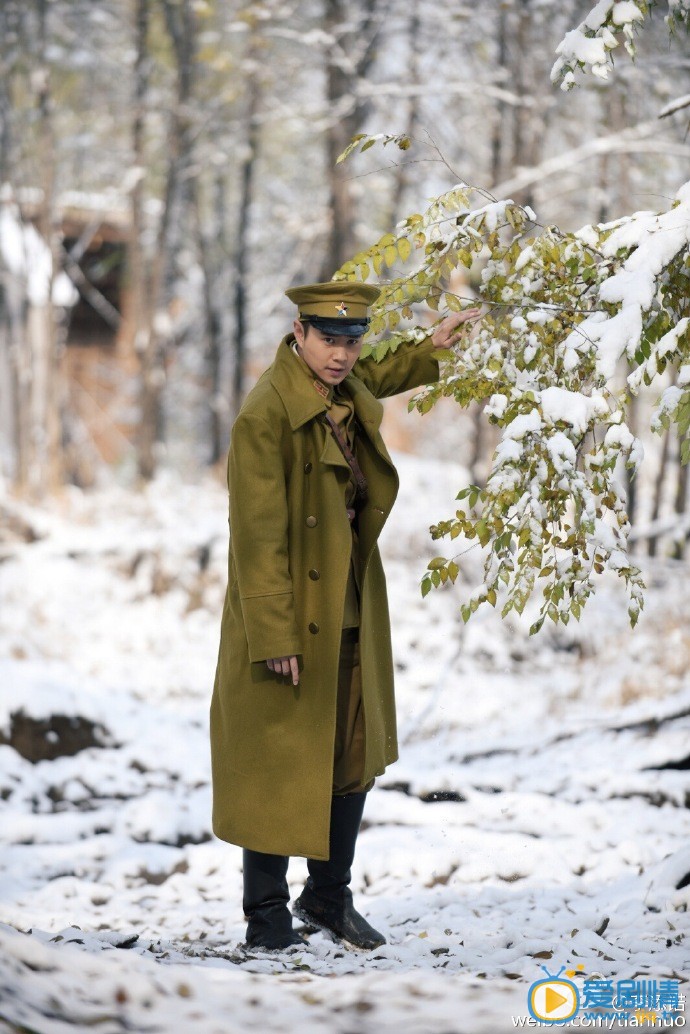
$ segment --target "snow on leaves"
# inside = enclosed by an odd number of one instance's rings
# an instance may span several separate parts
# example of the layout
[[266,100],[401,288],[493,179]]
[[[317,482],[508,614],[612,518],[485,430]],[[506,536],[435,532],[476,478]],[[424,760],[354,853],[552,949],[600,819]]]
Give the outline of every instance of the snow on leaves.
[[[486,312],[472,337],[448,353],[441,381],[418,394],[412,404],[424,414],[442,397],[452,397],[463,407],[475,401],[486,402],[485,416],[502,431],[485,486],[464,488],[457,497],[465,505],[430,529],[434,539],[458,540],[459,551],[450,557],[435,556],[422,580],[422,594],[459,577],[463,553],[478,543],[484,554],[484,579],[461,608],[466,620],[484,601],[521,614],[535,591],[541,596],[540,612],[531,629],[537,631],[546,619],[567,624],[572,615],[578,619],[599,575],[608,569],[623,579],[628,589],[630,623],[635,624],[644,601],[640,572],[629,558],[627,540],[630,529],[620,472],[625,465],[634,473],[642,460],[642,447],[626,425],[627,405],[642,384],[651,384],[671,362],[690,370],[690,184],[680,191],[668,213],[642,212],[616,222],[565,233],[554,227],[538,228],[535,213],[508,200],[489,200],[463,182],[432,201],[426,211],[410,215],[388,234],[344,265],[337,275],[352,280],[376,277],[384,288],[372,316],[372,334],[383,339],[368,346],[376,358],[427,333],[414,326],[414,307],[422,301],[442,315],[477,301],[459,293],[471,270]],[[676,422],[682,435],[690,426],[690,374],[662,395],[655,426]],[[619,378],[622,363],[628,380]]]
[[[613,63],[613,52],[622,42],[631,58],[635,55],[634,33],[648,15],[651,5],[647,0],[599,0],[579,26],[567,33],[556,49],[557,57],[551,72],[552,82],[559,82],[563,90],[569,90],[576,84],[576,71],[589,71],[596,77],[607,79]],[[689,8],[686,0],[669,0],[669,21],[672,25],[686,22]]]

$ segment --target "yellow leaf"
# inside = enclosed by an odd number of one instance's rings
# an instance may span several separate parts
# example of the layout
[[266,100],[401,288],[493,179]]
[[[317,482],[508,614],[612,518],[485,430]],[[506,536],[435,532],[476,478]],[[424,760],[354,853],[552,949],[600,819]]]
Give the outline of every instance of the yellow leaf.
[[365,138],[365,134],[358,134],[351,139],[350,143],[338,157],[336,161],[336,164],[340,163],[348,157],[357,146],[359,141]]
[[398,256],[398,252],[394,245],[387,245],[384,250],[384,257],[386,262],[389,266],[393,266],[397,260]]
[[409,258],[412,250],[409,240],[403,236],[398,242],[397,249],[401,259],[404,263]]

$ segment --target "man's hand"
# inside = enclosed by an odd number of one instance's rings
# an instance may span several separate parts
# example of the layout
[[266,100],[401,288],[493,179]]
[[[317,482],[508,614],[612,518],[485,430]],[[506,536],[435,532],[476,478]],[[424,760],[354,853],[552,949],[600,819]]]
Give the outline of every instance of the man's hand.
[[267,659],[266,664],[271,671],[279,675],[286,676],[292,675],[292,682],[295,687],[299,684],[299,672],[297,656],[294,655],[280,658]]
[[432,336],[432,341],[435,349],[450,349],[461,339],[467,329],[462,325],[468,321],[477,320],[481,315],[481,308],[471,308],[447,316],[437,327]]

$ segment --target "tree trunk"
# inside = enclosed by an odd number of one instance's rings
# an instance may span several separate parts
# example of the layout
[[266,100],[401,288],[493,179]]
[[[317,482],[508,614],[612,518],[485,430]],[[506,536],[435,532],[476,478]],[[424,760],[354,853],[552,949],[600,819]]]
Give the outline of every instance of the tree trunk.
[[224,427],[222,418],[228,407],[223,405],[223,387],[221,382],[223,350],[223,327],[222,310],[218,302],[219,290],[223,272],[223,251],[225,216],[225,187],[223,178],[219,176],[212,185],[214,193],[212,234],[205,233],[202,202],[198,180],[194,184],[194,207],[196,243],[202,275],[202,297],[206,343],[205,351],[211,388],[207,411],[208,415],[209,461],[211,465],[219,460],[224,450]]
[[[409,167],[402,157],[397,165],[391,202],[391,218],[387,221],[389,225],[395,225],[402,216],[406,193],[410,182]],[[407,82],[413,87],[419,84],[418,50],[420,29],[419,9],[415,6],[412,11],[408,23],[408,71]],[[413,91],[409,97],[405,132],[408,137],[413,137],[416,131],[420,113],[421,99],[418,93]]]
[[[528,52],[533,28],[530,0],[519,0],[517,11],[517,24],[512,65],[513,87],[521,102],[531,94],[531,71],[528,73],[524,55]],[[513,168],[530,167],[537,163],[536,144],[534,132],[530,137],[531,129],[530,109],[523,103],[517,103],[513,109],[513,145],[512,164]],[[522,205],[533,206],[533,196],[531,188],[514,193],[515,200]]]
[[130,194],[131,216],[131,233],[128,251],[128,270],[132,301],[131,334],[129,356],[140,368],[140,411],[137,438],[139,474],[145,479],[151,477],[155,468],[151,436],[144,430],[149,409],[146,385],[147,378],[145,368],[151,333],[151,313],[150,296],[152,285],[147,274],[144,247],[145,224],[143,207],[146,163],[145,144],[145,109],[149,87],[149,64],[148,41],[150,10],[149,0],[136,0],[135,17],[134,112],[132,128],[133,181]]
[[[10,179],[12,138],[11,133],[11,112],[12,108],[10,90],[10,55],[2,51],[2,59],[0,63],[0,185],[4,184]],[[10,13],[5,3],[0,3],[0,46],[8,36]]]
[[326,74],[328,107],[332,120],[326,134],[326,173],[329,179],[331,226],[320,274],[320,280],[329,280],[341,265],[357,251],[355,226],[356,216],[350,169],[336,164],[338,156],[361,127],[367,107],[357,96],[357,82],[365,79],[374,56],[374,44],[377,28],[386,13],[382,8],[377,19],[377,0],[328,0],[325,28],[332,41],[329,48]]
[[[663,437],[661,454],[654,484],[653,495],[653,504],[650,519],[652,525],[658,520],[661,508],[663,489],[668,461],[670,438],[670,429],[665,429]],[[657,554],[658,535],[652,535],[648,541],[648,556],[653,557]]]
[[248,283],[249,256],[248,237],[259,143],[259,131],[257,116],[260,98],[260,87],[258,77],[254,72],[250,82],[246,126],[246,136],[245,157],[240,168],[240,193],[235,256],[235,327],[233,343],[233,370],[231,404],[231,412],[233,420],[239,411],[244,391],[244,371],[247,339]]
[[[637,479],[634,471],[626,466],[624,476],[625,480],[627,504],[626,508],[631,527],[634,526],[637,514]],[[636,436],[638,421],[638,408],[639,404],[637,396],[631,395],[626,420],[629,428],[632,434]],[[635,553],[635,544],[633,540],[630,545],[630,552]]]
[[[195,24],[191,0],[180,0],[179,4],[163,0],[163,9],[176,61],[176,100],[168,135],[168,158],[165,190],[150,277],[140,279],[147,284],[144,304],[137,319],[135,341],[140,362],[140,420],[138,440],[138,465],[140,478],[146,482],[154,476],[158,462],[158,451],[163,438],[162,399],[165,386],[168,342],[162,339],[156,324],[156,315],[162,302],[166,272],[171,262],[173,228],[179,234],[184,221],[188,228],[192,209],[190,105],[192,99],[195,44]],[[148,87],[148,32],[150,13],[149,0],[137,0],[136,19],[137,56],[135,70],[135,96],[137,108],[133,130],[133,148],[137,166],[143,168],[143,114]],[[142,229],[141,197],[136,186],[133,195],[133,211],[140,242]],[[181,210],[178,226],[173,225],[173,212],[178,203]],[[140,243],[137,263],[144,255]]]
[[[504,123],[507,107],[504,101],[498,100],[496,106],[496,116],[493,124],[491,140],[491,180],[493,184],[500,183],[504,177]],[[506,10],[504,4],[500,4],[498,12],[497,37],[497,65],[503,74],[499,84],[505,87],[510,77],[507,65],[508,59],[506,40]]]
[[50,74],[47,58],[48,40],[48,0],[36,0],[39,40],[39,59],[35,75],[42,196],[38,222],[38,231],[51,252],[51,266],[44,305],[30,306],[27,332],[32,358],[31,393],[31,432],[28,488],[33,495],[40,498],[47,489],[56,490],[64,481],[61,414],[64,399],[60,359],[52,299],[53,278],[59,263],[59,244],[54,205],[55,149]]
[[[683,518],[687,512],[688,482],[688,465],[682,463],[680,458],[681,440],[678,445],[676,476],[676,489],[674,503],[674,509],[679,518]],[[678,531],[674,539],[672,555],[674,559],[679,560],[684,559],[685,547],[688,535],[687,531]]]

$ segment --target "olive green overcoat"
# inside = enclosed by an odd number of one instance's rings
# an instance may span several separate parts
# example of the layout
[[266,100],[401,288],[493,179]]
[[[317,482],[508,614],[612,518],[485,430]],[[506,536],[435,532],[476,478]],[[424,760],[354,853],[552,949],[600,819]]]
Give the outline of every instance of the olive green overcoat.
[[[230,546],[228,582],[210,716],[213,793],[213,830],[219,838],[259,852],[328,859],[339,650],[345,594],[351,554],[351,530],[343,500],[350,469],[322,419],[327,407],[291,351],[292,334],[281,342],[274,362],[250,391],[233,427],[228,460]],[[365,782],[380,774],[398,757],[389,617],[385,581],[377,540],[397,496],[398,476],[380,434],[383,407],[377,399],[438,380],[438,363],[429,338],[423,344],[402,346],[379,362],[359,360],[340,389],[350,394],[358,421],[357,457],[369,485],[369,499],[359,513],[360,601],[360,647],[365,736]],[[298,654],[301,680],[297,687],[269,671],[265,659]]]

